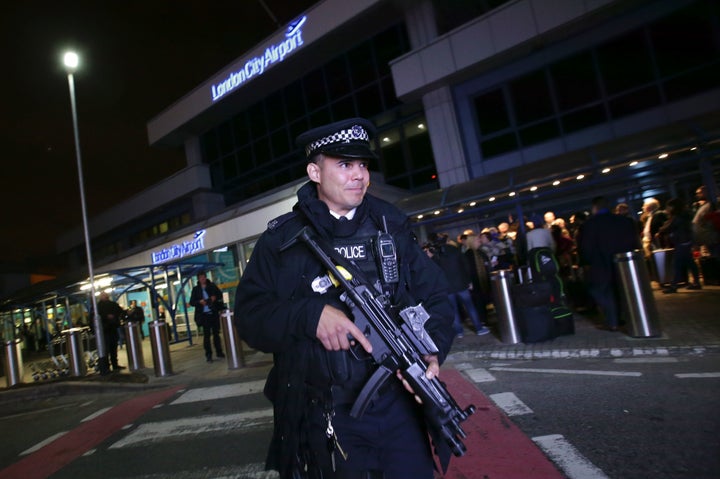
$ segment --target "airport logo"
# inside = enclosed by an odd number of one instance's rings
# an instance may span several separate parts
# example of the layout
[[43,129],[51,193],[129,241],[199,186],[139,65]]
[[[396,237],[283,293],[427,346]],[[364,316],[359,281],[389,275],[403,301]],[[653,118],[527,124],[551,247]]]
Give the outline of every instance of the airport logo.
[[152,264],[159,264],[189,256],[205,249],[204,238],[206,230],[201,230],[196,232],[192,240],[182,242],[156,252],[151,252],[152,260]]
[[302,28],[308,18],[306,16],[302,16],[289,24],[285,33],[285,39],[275,44],[272,44],[267,47],[263,55],[250,58],[243,67],[229,74],[225,79],[218,83],[211,85],[211,91],[212,101],[215,102],[253,78],[261,75],[271,66],[282,61],[301,47],[304,43],[302,35]]

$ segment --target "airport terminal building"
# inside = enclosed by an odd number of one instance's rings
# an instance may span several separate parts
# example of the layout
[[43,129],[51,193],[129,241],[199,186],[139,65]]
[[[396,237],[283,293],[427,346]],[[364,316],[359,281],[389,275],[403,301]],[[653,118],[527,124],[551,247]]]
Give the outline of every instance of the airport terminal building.
[[[705,184],[716,194],[720,165],[720,6],[715,0],[354,0],[322,0],[220,71],[208,73],[208,79],[147,122],[148,142],[156,148],[185,148],[186,168],[91,220],[94,265],[98,272],[146,278],[112,292],[120,300],[132,293],[146,304],[147,314],[157,316],[157,306],[146,286],[154,287],[174,317],[191,328],[182,307],[183,290],[193,283],[181,278],[186,264],[206,264],[232,304],[235,287],[256,240],[271,219],[290,210],[305,176],[305,159],[293,141],[298,134],[321,124],[357,116],[371,119],[378,129],[375,147],[382,160],[374,165],[371,192],[396,204],[414,220],[421,239],[430,231],[457,232],[554,210],[559,217],[589,207],[591,197],[601,194],[639,210],[645,197],[655,196],[663,202],[675,196],[691,200],[698,185]],[[85,266],[83,235],[79,227],[58,240],[58,253],[67,254],[78,271]]]

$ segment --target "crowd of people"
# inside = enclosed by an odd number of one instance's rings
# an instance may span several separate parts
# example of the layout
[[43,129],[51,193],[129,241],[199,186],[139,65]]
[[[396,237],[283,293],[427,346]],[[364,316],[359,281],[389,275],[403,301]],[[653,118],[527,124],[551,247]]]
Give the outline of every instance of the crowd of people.
[[[720,213],[715,202],[710,201],[705,186],[699,186],[692,204],[677,198],[668,199],[663,209],[656,198],[645,198],[641,215],[634,214],[627,203],[610,204],[604,196],[593,199],[590,212],[576,211],[569,215],[567,221],[552,211],[546,212],[542,218],[525,219],[521,229],[519,220],[511,220],[476,232],[470,228],[452,239],[448,233],[432,233],[423,248],[454,283],[450,299],[456,311],[454,328],[458,337],[463,336],[462,309],[478,334],[484,334],[487,305],[493,300],[490,291],[490,275],[492,271],[509,269],[517,270],[528,264],[531,255],[540,249],[550,249],[557,262],[557,275],[563,283],[561,302],[580,310],[598,308],[602,311],[607,329],[616,330],[622,323],[619,313],[619,288],[613,256],[618,253],[642,249],[652,279],[661,285],[665,294],[676,293],[681,286],[691,290],[702,289],[701,273],[705,281],[717,282],[717,266],[720,262]],[[669,252],[668,275],[659,270],[654,253]],[[458,261],[461,253],[465,261]],[[698,268],[702,259],[704,268]]]

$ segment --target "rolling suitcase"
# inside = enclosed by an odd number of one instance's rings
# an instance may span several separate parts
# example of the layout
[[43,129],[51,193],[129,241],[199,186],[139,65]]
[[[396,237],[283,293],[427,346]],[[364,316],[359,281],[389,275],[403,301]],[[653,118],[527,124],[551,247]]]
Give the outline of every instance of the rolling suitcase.
[[556,306],[551,308],[551,312],[553,316],[554,326],[554,333],[556,336],[565,335],[571,335],[575,333],[574,323],[574,319],[572,310],[565,306]]
[[540,281],[514,285],[511,291],[515,311],[518,318],[518,323],[521,338],[524,343],[531,343],[544,341],[555,338],[555,321],[551,309],[553,294],[553,288],[551,283],[547,281]]
[[516,308],[516,313],[518,317],[521,337],[524,343],[531,343],[540,342],[552,339],[556,337],[555,319],[549,305],[541,305],[539,306],[529,306]]

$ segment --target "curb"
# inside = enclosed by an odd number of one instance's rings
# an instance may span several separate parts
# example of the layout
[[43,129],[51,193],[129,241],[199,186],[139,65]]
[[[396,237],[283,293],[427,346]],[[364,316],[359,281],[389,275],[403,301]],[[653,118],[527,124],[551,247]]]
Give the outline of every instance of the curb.
[[616,347],[575,349],[517,350],[486,350],[462,351],[449,354],[446,361],[461,362],[476,359],[570,359],[604,358],[609,359],[633,357],[645,357],[652,356],[663,357],[686,356],[697,356],[705,354],[711,354],[720,352],[720,345],[697,345],[691,346],[641,347]]
[[0,389],[0,405],[27,400],[33,400],[70,394],[141,391],[168,387],[162,384],[150,384],[146,375],[134,373],[136,376],[131,379],[126,377],[119,381],[111,379],[107,380],[100,376],[90,376],[82,378],[66,378],[44,383],[23,383],[7,388]]

